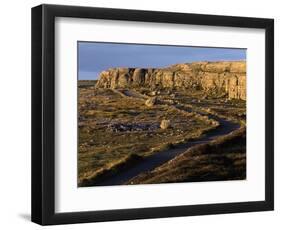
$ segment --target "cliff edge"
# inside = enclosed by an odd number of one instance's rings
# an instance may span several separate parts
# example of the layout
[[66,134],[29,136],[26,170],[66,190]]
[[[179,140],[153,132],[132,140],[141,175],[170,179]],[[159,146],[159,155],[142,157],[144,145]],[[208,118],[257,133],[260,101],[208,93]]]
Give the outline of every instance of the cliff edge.
[[113,68],[100,72],[99,79],[96,85],[97,88],[122,88],[145,87],[153,89],[161,89],[165,88],[174,89],[188,89],[203,90],[204,92],[213,94],[224,93],[230,99],[239,99],[246,100],[246,61],[225,61],[221,62],[199,62],[178,64],[163,68]]

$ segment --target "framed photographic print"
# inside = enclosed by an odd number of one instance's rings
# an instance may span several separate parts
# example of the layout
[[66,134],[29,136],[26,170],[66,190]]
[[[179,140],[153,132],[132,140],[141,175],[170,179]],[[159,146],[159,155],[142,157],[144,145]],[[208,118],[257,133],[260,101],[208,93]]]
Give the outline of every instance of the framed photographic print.
[[274,21],[270,19],[176,13],[101,8],[51,5],[40,5],[32,9],[32,221],[44,225],[199,215],[273,210],[274,204],[274,48]]

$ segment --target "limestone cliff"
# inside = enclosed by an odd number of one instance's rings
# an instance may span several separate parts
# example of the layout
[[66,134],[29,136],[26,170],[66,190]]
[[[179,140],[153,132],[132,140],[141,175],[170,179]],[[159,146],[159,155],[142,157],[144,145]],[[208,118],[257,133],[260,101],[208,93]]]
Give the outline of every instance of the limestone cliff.
[[138,87],[147,87],[152,89],[163,88],[175,88],[204,90],[207,93],[225,93],[230,98],[246,100],[246,65],[245,61],[236,61],[230,62],[224,61],[226,62],[198,62],[173,65],[165,68],[112,68],[105,71],[101,72],[96,87],[101,88],[115,88]]

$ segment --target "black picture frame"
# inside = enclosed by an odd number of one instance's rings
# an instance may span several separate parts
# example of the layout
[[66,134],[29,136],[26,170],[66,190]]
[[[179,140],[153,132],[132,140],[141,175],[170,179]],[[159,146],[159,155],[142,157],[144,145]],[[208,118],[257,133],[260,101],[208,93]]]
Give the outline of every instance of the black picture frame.
[[[274,206],[274,19],[238,17],[193,14],[131,10],[119,9],[84,7],[55,5],[40,5],[32,8],[32,212],[32,221],[39,224],[45,225],[79,223],[136,219],[202,215],[273,210]],[[195,205],[181,206],[148,208],[128,209],[63,213],[55,213],[55,114],[55,49],[54,44],[55,30],[55,17],[63,17],[118,20],[146,22],[202,25],[265,29],[266,36],[265,41],[265,78],[266,102],[265,153],[265,201]]]

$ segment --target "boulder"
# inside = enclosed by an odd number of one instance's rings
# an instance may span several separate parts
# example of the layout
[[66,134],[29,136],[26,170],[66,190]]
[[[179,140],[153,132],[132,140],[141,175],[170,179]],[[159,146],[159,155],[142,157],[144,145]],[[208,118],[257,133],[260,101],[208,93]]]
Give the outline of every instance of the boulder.
[[157,101],[157,98],[155,97],[151,97],[153,98],[150,98],[145,101],[145,105],[149,107],[151,107],[155,105]]
[[160,126],[161,129],[168,129],[171,125],[171,124],[170,120],[162,120]]

